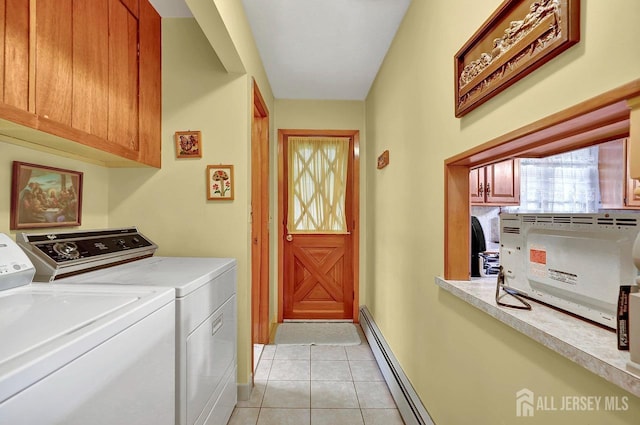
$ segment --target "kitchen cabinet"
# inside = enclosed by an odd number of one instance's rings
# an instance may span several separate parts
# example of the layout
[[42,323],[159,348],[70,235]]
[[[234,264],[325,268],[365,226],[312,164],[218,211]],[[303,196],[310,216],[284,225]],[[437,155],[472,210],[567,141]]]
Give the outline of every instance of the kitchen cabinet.
[[520,202],[520,192],[519,161],[516,159],[510,159],[502,162],[470,170],[469,176],[470,192],[470,201],[472,205],[518,205]]
[[620,139],[604,143],[598,146],[598,163],[600,190],[601,204],[601,209],[640,209],[640,196],[635,194],[635,189],[640,188],[640,183],[630,177],[630,147],[627,139]]
[[[30,2],[11,0],[1,0],[6,2],[7,14],[10,2],[36,5],[31,10],[27,9],[27,71],[23,74],[28,82],[27,107],[23,107],[30,115],[16,114],[5,98],[0,106],[0,117],[37,131],[29,133],[11,128],[1,130],[7,135],[16,137],[13,131],[29,142],[27,135],[38,140],[38,144],[103,161],[108,165],[133,165],[137,163],[160,167],[161,120],[160,17],[147,0],[37,0]],[[3,83],[6,93],[8,80]],[[29,20],[36,23],[30,28]]]

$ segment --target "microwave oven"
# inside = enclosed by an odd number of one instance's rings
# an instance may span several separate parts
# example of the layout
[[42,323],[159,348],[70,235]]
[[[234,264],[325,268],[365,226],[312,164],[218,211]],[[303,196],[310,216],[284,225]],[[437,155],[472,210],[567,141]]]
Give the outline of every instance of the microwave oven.
[[517,293],[616,330],[617,316],[617,303],[621,285],[636,285],[638,273],[632,254],[634,243],[640,231],[640,214],[629,213],[565,214],[520,214],[500,213],[500,260],[504,274],[504,285]]

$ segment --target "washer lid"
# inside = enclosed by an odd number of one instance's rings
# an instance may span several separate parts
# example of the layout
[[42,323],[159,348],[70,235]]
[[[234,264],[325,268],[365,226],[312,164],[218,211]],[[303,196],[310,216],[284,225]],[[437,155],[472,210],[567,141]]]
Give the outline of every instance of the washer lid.
[[131,303],[136,302],[139,298],[134,296],[110,295],[83,293],[22,292],[0,296],[0,360],[0,365],[44,344],[49,344],[62,336],[69,335],[89,325],[98,319]]
[[145,288],[133,287],[117,292],[111,287],[90,288],[65,285],[38,285],[25,286],[0,292],[0,403],[25,388],[109,339],[174,299],[173,291],[162,291],[158,288]]

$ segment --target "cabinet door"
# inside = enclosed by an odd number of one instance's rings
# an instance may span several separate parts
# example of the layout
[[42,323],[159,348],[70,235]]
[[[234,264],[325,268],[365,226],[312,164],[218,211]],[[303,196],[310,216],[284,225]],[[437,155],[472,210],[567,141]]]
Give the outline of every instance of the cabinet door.
[[35,12],[36,18],[36,50],[35,54],[36,62],[35,85],[35,112],[38,116],[47,118],[67,126],[72,126],[72,74],[73,70],[72,29],[72,0],[38,0]]
[[640,189],[640,181],[633,179],[629,179],[627,185],[627,194],[625,203],[627,207],[640,208],[640,196],[636,194],[636,190]]
[[109,75],[109,67],[108,42],[109,32],[107,16],[109,11],[108,0],[73,1],[73,60],[72,127],[107,140],[108,89]]
[[640,188],[640,181],[630,178],[630,166],[629,161],[630,157],[629,152],[629,143],[628,139],[624,139],[625,165],[626,163],[625,171],[625,188],[626,190],[624,202],[625,206],[631,208],[640,208],[640,195],[636,195],[636,190]]
[[138,106],[138,22],[125,5],[118,0],[109,0],[109,80],[108,89],[109,93],[108,116],[108,141],[121,145],[128,149],[135,151],[139,151],[138,134],[139,123]]
[[519,165],[518,160],[509,160],[488,166],[486,168],[485,201],[489,204],[504,205],[517,205],[520,201],[520,192]]
[[0,49],[0,86],[3,90],[0,94],[0,102],[27,111],[29,106],[29,25],[30,15],[29,2],[22,0],[0,0]]
[[484,194],[485,172],[485,167],[470,170],[469,177],[470,203],[475,204],[480,204],[484,203]]
[[139,90],[139,107],[140,123],[139,132],[140,154],[139,161],[149,165],[160,167],[161,163],[161,17],[147,0],[140,0],[139,15],[139,41],[140,45]]
[[623,138],[598,145],[598,170],[599,176],[600,204],[600,208],[605,209],[616,209],[623,208],[625,193],[625,181],[626,177],[625,158],[625,143]]

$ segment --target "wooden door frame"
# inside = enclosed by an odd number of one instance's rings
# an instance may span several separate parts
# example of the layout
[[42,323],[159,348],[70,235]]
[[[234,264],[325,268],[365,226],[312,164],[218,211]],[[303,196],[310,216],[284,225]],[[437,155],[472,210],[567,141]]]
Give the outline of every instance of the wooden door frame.
[[511,158],[526,157],[542,157],[565,152],[629,136],[631,126],[640,126],[640,124],[631,124],[631,100],[640,96],[640,79],[639,79],[585,101],[447,159],[444,163],[444,179],[445,189],[444,212],[445,227],[444,248],[444,278],[450,280],[459,280],[468,281],[470,277],[470,215],[469,170],[479,166],[487,165]]
[[348,137],[353,139],[353,189],[351,193],[354,220],[352,233],[353,279],[353,289],[354,293],[353,306],[353,322],[358,324],[359,314],[359,257],[360,227],[360,169],[359,146],[359,130],[316,130],[294,129],[278,129],[278,257],[278,322],[282,324],[284,316],[284,251],[285,219],[284,215],[286,198],[284,192],[284,167],[286,159],[284,155],[284,142],[288,136],[313,137]]
[[269,308],[270,304],[269,299],[270,286],[269,281],[269,184],[269,111],[254,78],[252,91],[251,136],[251,295],[251,333],[252,343],[267,344],[269,340]]

